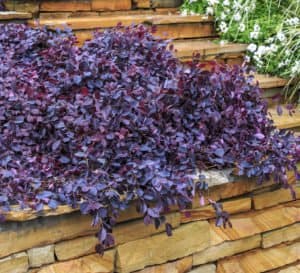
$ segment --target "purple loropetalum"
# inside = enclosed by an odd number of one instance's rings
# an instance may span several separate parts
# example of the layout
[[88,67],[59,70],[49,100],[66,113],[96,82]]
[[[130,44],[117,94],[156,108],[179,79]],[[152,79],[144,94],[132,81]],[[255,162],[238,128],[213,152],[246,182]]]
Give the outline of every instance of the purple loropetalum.
[[[93,225],[99,225],[98,237],[101,244],[97,248],[98,253],[113,244],[112,229],[120,212],[135,199],[137,211],[144,217],[145,224],[153,224],[158,227],[165,222],[164,214],[173,204],[184,210],[195,195],[204,191],[209,187],[202,176],[196,184],[191,177],[198,171],[213,167],[221,169],[229,167],[237,168],[239,174],[258,178],[260,183],[273,177],[278,184],[288,188],[287,170],[294,170],[298,176],[296,164],[300,157],[299,140],[290,132],[276,129],[267,114],[267,106],[261,97],[259,87],[252,84],[253,78],[246,75],[248,71],[245,67],[231,67],[214,64],[211,71],[204,70],[196,60],[184,65],[175,58],[166,41],[155,39],[150,30],[141,25],[126,27],[118,26],[102,33],[96,32],[92,40],[87,42],[80,48],[76,44],[76,39],[70,31],[52,31],[45,29],[33,29],[24,25],[7,24],[0,26],[0,175],[0,205],[2,210],[9,210],[12,203],[42,211],[44,204],[54,209],[61,204],[79,207],[82,213],[93,215]],[[217,225],[226,224],[228,218],[221,205],[210,200],[216,211]],[[172,235],[172,228],[169,223],[165,223],[167,234]]]

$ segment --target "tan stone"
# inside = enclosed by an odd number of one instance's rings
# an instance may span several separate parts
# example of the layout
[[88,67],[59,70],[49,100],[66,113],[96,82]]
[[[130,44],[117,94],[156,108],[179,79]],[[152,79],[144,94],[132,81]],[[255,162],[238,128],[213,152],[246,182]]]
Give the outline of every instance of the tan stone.
[[28,19],[32,18],[32,17],[31,13],[21,12],[10,11],[6,11],[4,12],[0,12],[0,22],[1,20],[5,20],[22,19]]
[[207,248],[210,244],[210,238],[209,225],[205,220],[200,222],[195,222],[179,227],[173,231],[173,236],[169,237],[165,234],[154,235],[154,236],[126,243],[117,247],[117,271],[120,272],[125,273],[141,269],[150,265],[166,263],[168,261],[184,257]]
[[252,251],[239,255],[229,258],[224,259],[219,261],[217,267],[217,272],[220,273],[259,273],[282,267],[286,265],[294,263],[300,259],[300,244],[299,242],[292,245],[280,245],[280,246],[267,249],[260,249]]
[[131,8],[131,0],[92,0],[92,10],[102,11],[107,10],[115,11],[120,10],[130,10]]
[[54,251],[54,245],[50,245],[48,246],[40,247],[31,249],[27,251],[29,260],[29,263],[30,267],[39,267],[43,265],[48,264],[55,262]]
[[36,211],[32,209],[28,208],[21,210],[19,206],[12,206],[11,211],[5,212],[6,211],[1,211],[1,212],[5,217],[6,221],[26,221],[38,218],[38,217],[53,216],[67,214],[71,213],[76,211],[76,210],[67,205],[61,205],[55,210],[52,209],[45,205],[43,211],[39,212]]
[[193,254],[193,266],[203,264],[210,262],[219,260],[219,259],[230,256],[249,250],[260,247],[261,241],[261,236],[259,235],[255,235],[257,236],[254,236],[239,240],[226,242],[216,246],[212,246],[200,252]]
[[215,245],[221,243],[225,241],[235,240],[247,237],[264,232],[284,227],[295,223],[300,221],[300,204],[299,200],[265,210],[238,214],[231,216],[232,228],[224,228],[215,226],[215,221],[211,220],[210,222],[212,237],[212,244]]
[[[94,236],[86,236],[58,243],[55,246],[55,253],[59,261],[60,260],[66,260],[90,254],[95,252],[95,247],[98,243],[98,239]],[[118,224],[113,230],[113,232],[116,244],[120,244],[131,241],[139,239],[144,238],[151,235],[163,232],[165,229],[164,225],[157,229],[152,225],[145,226],[142,220],[136,220],[128,223]],[[180,220],[180,213],[173,213],[166,216],[167,222],[171,224],[175,228],[179,226]]]
[[193,270],[189,272],[191,273],[215,273],[216,271],[216,265],[214,264],[206,264],[208,265],[203,265],[193,269]]
[[[216,217],[215,216],[215,211],[211,205],[207,205],[200,208],[190,210],[186,210],[181,212],[181,223],[185,223],[193,221],[203,220]],[[251,210],[251,198],[240,198],[242,199],[238,199],[230,201],[224,202],[222,203],[224,210],[230,214],[234,214]]]
[[70,0],[66,1],[60,0],[52,1],[54,0],[46,0],[41,2],[40,7],[40,11],[45,11],[49,12],[50,11],[54,12],[65,11],[87,11],[91,10],[91,4],[89,0]]
[[61,261],[79,257],[82,256],[90,254],[95,253],[95,246],[99,243],[98,239],[94,236],[85,236],[83,237],[77,238],[72,240],[64,241],[56,244],[55,247],[55,253],[58,260]]
[[279,271],[278,273],[300,273],[300,264],[297,264],[299,265],[290,266],[286,268]]
[[264,233],[262,236],[262,246],[265,248],[271,247],[271,246],[279,244],[283,242],[292,241],[299,239],[300,239],[300,223],[296,223],[296,224],[280,229]]
[[36,13],[39,11],[39,2],[36,0],[6,0],[5,3],[7,9],[11,11],[23,12]]
[[[203,33],[203,36],[207,31],[207,25],[210,30],[213,25],[213,21],[210,17],[204,18],[201,16],[191,16],[169,15],[163,15],[141,14],[137,15],[117,15],[113,16],[109,15],[105,15],[91,18],[92,17],[76,18],[71,18],[52,20],[53,19],[44,20],[40,20],[40,25],[46,25],[53,28],[64,28],[66,24],[74,30],[93,29],[99,29],[115,27],[118,23],[122,22],[122,26],[128,26],[132,24],[137,24],[142,23],[165,26],[175,27],[176,31],[182,30],[186,30],[186,33],[182,35],[189,33]],[[35,21],[29,21],[30,25],[35,25]],[[188,27],[190,24],[195,26],[189,30]],[[203,28],[202,30],[198,30],[195,28]],[[184,28],[181,26],[185,26]]]
[[[285,110],[282,115],[278,116],[280,115],[277,114],[276,107],[273,107],[271,110],[269,107],[268,111],[272,114],[272,118],[274,121],[275,126],[280,129],[290,129],[300,127],[300,111],[298,107],[295,112],[292,116],[289,115],[289,111]],[[287,79],[283,79],[276,77],[273,77],[272,81],[273,83],[272,84],[274,85],[274,82],[278,81],[279,83],[283,80],[285,83]]]
[[[237,177],[234,182],[213,187],[209,189],[208,193],[205,194],[206,197],[212,199],[216,201],[238,196],[255,191],[259,189],[263,189],[271,186],[275,184],[274,180],[264,182],[264,183],[260,185],[256,183],[256,181],[257,180],[244,177]],[[295,182],[295,177],[293,172],[288,172],[288,183],[290,184],[294,184]],[[197,208],[200,207],[199,200],[199,198],[194,198],[193,203],[193,208]]]
[[192,258],[191,256],[181,259],[174,262],[164,264],[150,267],[147,268],[136,272],[137,273],[182,273],[189,272],[192,266]]
[[204,23],[206,24],[198,23],[178,23],[176,24],[159,24],[158,23],[156,33],[155,31],[154,36],[159,38],[166,39],[174,39],[195,38],[208,37],[212,37],[216,35],[214,28],[214,24],[212,23]]
[[28,257],[26,253],[24,252],[16,254],[0,260],[0,272],[3,273],[23,273],[27,271],[28,267]]
[[98,227],[91,227],[91,216],[83,216],[78,213],[71,214],[53,217],[41,218],[26,222],[6,222],[0,225],[0,258],[10,254],[15,253],[32,248],[40,246],[47,245],[60,241],[74,238],[85,235],[94,234]]
[[134,2],[137,8],[150,8],[151,6],[151,0],[134,0]]
[[[165,230],[165,225],[163,225],[159,228],[157,230],[153,224],[152,224],[145,226],[144,222],[141,220],[137,220],[135,221],[117,225],[114,229],[113,232],[115,238],[116,244],[121,244],[139,239],[147,237],[154,234],[164,232]],[[166,222],[170,223],[174,229],[175,228],[178,227],[180,223],[180,214],[178,213],[172,213],[168,215],[166,215]]]
[[94,254],[76,259],[64,262],[56,263],[45,267],[36,272],[39,273],[94,273],[112,273],[114,270],[114,259],[115,251],[113,250],[107,251],[102,257],[98,254]]
[[[264,193],[259,195],[253,196],[253,200],[254,208],[257,209],[262,209],[267,207],[271,207],[282,203],[288,202],[293,200],[290,190],[286,189],[281,189],[275,191]],[[300,198],[300,187],[295,187],[296,195],[299,200]]]
[[151,0],[152,7],[157,8],[170,8],[179,7],[182,3],[182,1],[180,0]]

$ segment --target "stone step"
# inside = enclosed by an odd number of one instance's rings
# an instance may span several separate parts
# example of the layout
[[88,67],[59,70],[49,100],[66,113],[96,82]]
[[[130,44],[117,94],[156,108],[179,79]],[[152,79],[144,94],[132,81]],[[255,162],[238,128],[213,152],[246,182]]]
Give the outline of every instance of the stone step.
[[239,59],[242,64],[244,54],[248,45],[237,43],[232,43],[220,44],[217,40],[197,39],[190,39],[188,40],[175,40],[173,43],[176,50],[176,56],[182,60],[187,61],[191,60],[194,53],[199,53],[202,60],[215,60],[219,61],[223,63],[228,63],[228,60],[235,59]]
[[[236,43],[230,43],[220,44],[217,40],[197,39],[192,39],[186,40],[175,40],[173,43],[176,50],[176,56],[182,60],[187,61],[191,60],[194,53],[199,53],[202,61],[211,60],[215,60],[219,62],[230,64],[243,64],[243,58],[245,51],[246,53],[247,46],[246,44]],[[255,74],[255,80],[264,91],[264,97],[268,97],[282,91],[282,89],[286,84],[289,80],[278,77],[261,74]]]
[[40,12],[39,17],[40,20],[65,19],[68,18],[89,17],[108,16],[116,16],[116,15],[120,16],[129,15],[133,16],[138,15],[162,15],[179,14],[178,9],[164,8],[162,9],[137,9],[121,11],[74,11],[63,11],[47,12],[49,11],[44,12]]
[[[67,26],[73,29],[77,36],[80,44],[87,39],[91,38],[93,31],[97,29],[105,29],[114,27],[121,22],[124,26],[128,26],[132,24],[139,24],[143,23],[149,25],[157,26],[157,31],[156,36],[163,38],[180,39],[188,38],[215,37],[216,35],[214,28],[214,22],[212,17],[202,16],[198,15],[192,16],[182,16],[178,14],[172,14],[168,15],[164,14],[146,14],[124,15],[112,15],[105,15],[90,17],[67,18],[53,19],[42,19],[39,21],[39,25],[48,26],[51,28],[64,28]],[[30,19],[29,24],[34,26],[37,23]]]
[[31,19],[33,14],[25,12],[7,11],[2,11],[4,12],[0,12],[0,21],[15,20],[22,20]]
[[300,128],[300,108],[295,109],[295,113],[291,116],[289,115],[289,111],[284,108],[286,107],[282,106],[283,110],[283,114],[279,116],[277,113],[277,112],[276,108],[270,108],[269,111],[272,116],[272,117],[277,128],[282,129],[293,129]]

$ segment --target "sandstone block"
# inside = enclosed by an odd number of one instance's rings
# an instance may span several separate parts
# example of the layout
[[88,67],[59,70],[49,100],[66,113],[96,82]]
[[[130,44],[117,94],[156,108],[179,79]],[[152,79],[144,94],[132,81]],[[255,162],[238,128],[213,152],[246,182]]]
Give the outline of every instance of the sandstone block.
[[[55,252],[58,260],[66,260],[90,254],[95,252],[95,247],[98,242],[97,238],[94,236],[86,236],[58,243],[55,246]],[[144,238],[151,235],[163,232],[165,228],[164,225],[157,229],[152,225],[145,226],[142,220],[137,220],[131,222],[119,224],[113,229],[113,232],[116,244],[120,244],[131,241],[139,239]],[[180,213],[173,213],[166,216],[167,222],[171,224],[175,228],[179,226],[180,220]]]
[[73,11],[71,12],[78,11],[87,11],[91,10],[91,4],[89,0],[68,0],[70,1],[54,0],[45,0],[47,1],[42,1],[40,5],[40,10],[49,12],[49,11],[53,12],[68,11]]
[[150,265],[166,263],[168,261],[187,256],[195,252],[198,252],[210,246],[210,239],[209,224],[205,221],[200,222],[195,222],[179,227],[173,231],[173,236],[167,238],[166,234],[161,234],[123,244],[117,247],[117,271],[119,272],[126,273],[141,269]]
[[[204,206],[196,209],[188,210],[181,212],[181,223],[185,223],[193,221],[203,220],[216,217],[215,216],[215,211],[211,205],[207,205],[209,206]],[[231,200],[233,201],[222,202],[224,210],[231,214],[235,214],[237,213],[251,210],[251,198],[240,198],[242,199]]]
[[[135,273],[180,273],[191,272],[189,271],[192,267],[192,258],[191,256],[181,259],[174,262],[164,264],[146,268]],[[205,273],[209,273],[211,272],[207,272]]]
[[[165,225],[163,225],[159,228],[157,230],[153,224],[145,226],[144,222],[141,220],[137,220],[131,222],[119,224],[114,228],[113,233],[115,238],[116,244],[121,244],[139,239],[147,237],[154,234],[160,233],[165,231]],[[166,221],[171,224],[173,228],[175,228],[179,226],[180,222],[180,213],[172,213],[167,215],[166,216]]]
[[295,223],[300,221],[300,203],[298,200],[293,202],[282,205],[265,210],[245,213],[234,215],[231,218],[233,228],[220,228],[215,226],[215,222],[211,220],[210,223],[212,235],[212,245],[216,245],[225,241],[237,240],[243,238],[262,233],[268,231],[284,227]]
[[297,265],[289,266],[288,267],[283,269],[277,272],[280,273],[300,273],[300,264]]
[[152,0],[152,7],[157,8],[168,8],[179,7],[183,2],[183,0]]
[[292,241],[299,239],[300,239],[300,223],[296,223],[296,224],[280,229],[264,233],[262,236],[262,245],[265,249],[266,248],[279,244],[283,242]]
[[55,261],[54,252],[54,245],[50,245],[48,246],[40,247],[31,249],[27,251],[29,259],[29,263],[30,267],[39,267],[43,265],[52,263]]
[[56,244],[55,247],[55,253],[58,260],[61,261],[79,257],[90,254],[95,253],[95,246],[99,243],[98,239],[94,236],[86,236],[78,238],[72,240],[64,241]]
[[[288,202],[293,200],[292,196],[290,191],[286,189],[282,189],[270,192],[269,192],[262,194],[254,196],[253,195],[253,200],[254,208],[259,210],[267,207],[271,207],[282,203]],[[295,187],[296,195],[299,200],[300,198],[300,187]]]
[[191,273],[216,273],[216,265],[214,264],[206,264],[208,265],[203,265],[193,269],[193,270],[189,272]]
[[134,0],[135,6],[138,8],[150,8],[151,6],[151,0]]
[[126,10],[130,10],[132,6],[131,0],[92,0],[92,10],[103,11],[109,11]]
[[252,273],[256,273],[265,272],[274,269],[282,267],[286,265],[294,263],[300,259],[300,244],[299,242],[292,245],[280,245],[280,246],[267,249],[260,249],[252,251],[239,255],[229,258],[224,259],[219,261],[217,267],[217,272],[224,273],[234,273],[232,272],[241,273],[245,273],[243,272]]
[[39,10],[39,2],[36,0],[27,0],[29,1],[23,0],[6,0],[5,3],[7,9],[13,11],[22,12],[37,13]]
[[260,247],[261,240],[261,236],[259,235],[255,235],[257,236],[254,236],[239,240],[226,242],[216,246],[212,246],[200,252],[193,254],[193,263],[194,267],[196,265],[205,264],[209,262],[216,261],[222,258],[230,256],[249,250]]
[[91,226],[91,217],[87,216],[83,216],[78,213],[69,214],[55,217],[39,218],[31,221],[23,222],[6,222],[0,225],[0,257],[4,257],[10,254],[40,246],[47,245],[60,241],[74,238],[85,235],[94,234],[97,228]]
[[24,252],[16,254],[0,260],[0,272],[3,273],[22,273],[27,272],[28,268],[28,257],[26,253]]
[[12,11],[8,12],[9,11],[1,12],[0,10],[0,21],[3,20],[7,20],[24,19],[29,19],[33,16],[29,13],[23,12],[16,12]]
[[37,273],[94,273],[112,273],[114,270],[114,259],[115,251],[111,250],[106,252],[102,257],[98,254],[94,254],[76,259],[74,260],[70,260],[65,262],[55,263],[40,269]]

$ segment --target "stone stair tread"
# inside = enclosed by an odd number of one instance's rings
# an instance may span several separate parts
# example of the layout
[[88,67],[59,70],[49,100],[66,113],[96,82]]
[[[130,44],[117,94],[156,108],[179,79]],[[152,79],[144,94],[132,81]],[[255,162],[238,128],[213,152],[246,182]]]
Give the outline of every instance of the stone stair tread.
[[279,129],[290,129],[300,127],[300,110],[299,106],[295,111],[296,111],[291,117],[289,114],[288,110],[286,110],[284,106],[282,106],[283,110],[283,114],[279,116],[277,113],[276,107],[273,107],[269,109],[270,114],[271,114],[275,124]]
[[231,43],[221,44],[213,40],[205,40],[202,39],[198,40],[177,40],[173,42],[174,47],[177,51],[175,56],[182,58],[187,58],[191,57],[194,52],[196,52],[200,54],[200,56],[204,56],[224,54],[231,53],[238,53],[245,52],[247,47],[247,45],[246,44],[236,43]]
[[[162,14],[154,15],[144,14],[139,15],[115,15],[117,16],[110,15],[91,17],[68,18],[62,19],[43,19],[39,21],[39,25],[46,25],[52,27],[60,27],[66,25],[70,27],[74,30],[85,29],[108,28],[116,26],[120,21],[125,26],[131,25],[133,23],[137,24],[144,23],[148,23],[154,25],[182,24],[183,23],[199,23],[214,22],[212,17],[198,15],[188,16],[184,16],[177,14],[172,14],[168,15]],[[29,23],[31,25],[35,25],[35,23],[32,19]]]
[[276,88],[283,87],[287,84],[288,80],[277,76],[272,76],[264,74],[257,74],[256,73],[255,78],[258,82],[260,87],[265,89],[270,88]]
[[32,14],[27,12],[23,12],[9,11],[1,11],[0,14],[0,20],[6,20],[23,19],[30,19],[32,18]]

